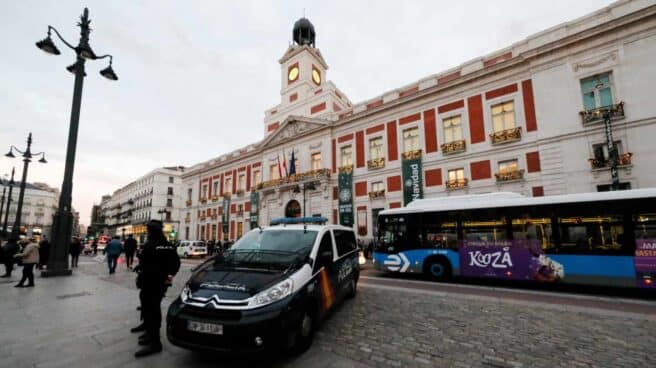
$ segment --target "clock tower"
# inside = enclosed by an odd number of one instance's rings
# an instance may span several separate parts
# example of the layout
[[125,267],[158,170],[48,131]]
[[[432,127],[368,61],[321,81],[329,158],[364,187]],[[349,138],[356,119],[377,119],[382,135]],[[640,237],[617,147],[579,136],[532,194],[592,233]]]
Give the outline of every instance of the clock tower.
[[294,23],[292,35],[293,41],[279,61],[280,65],[281,87],[280,91],[281,103],[265,112],[265,135],[274,132],[289,115],[299,116],[324,117],[327,113],[332,113],[350,108],[350,102],[342,93],[338,92],[334,84],[326,81],[326,72],[328,67],[320,51],[316,46],[316,34],[314,26],[307,18],[303,17]]

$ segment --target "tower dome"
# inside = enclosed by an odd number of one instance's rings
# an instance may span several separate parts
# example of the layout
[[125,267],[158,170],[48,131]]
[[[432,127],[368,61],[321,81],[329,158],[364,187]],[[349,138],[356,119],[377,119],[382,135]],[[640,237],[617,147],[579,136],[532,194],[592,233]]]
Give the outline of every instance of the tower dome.
[[315,48],[315,30],[313,25],[307,18],[303,17],[295,22],[293,29],[293,39],[296,44],[301,45],[309,45]]

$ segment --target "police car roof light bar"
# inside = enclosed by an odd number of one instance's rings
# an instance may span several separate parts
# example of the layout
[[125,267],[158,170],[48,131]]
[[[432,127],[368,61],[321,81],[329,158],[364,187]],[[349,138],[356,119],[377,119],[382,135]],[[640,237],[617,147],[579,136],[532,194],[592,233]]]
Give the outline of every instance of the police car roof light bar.
[[296,224],[306,224],[304,225],[311,224],[324,225],[327,223],[328,219],[324,217],[300,217],[296,218],[280,218],[272,219],[270,223],[271,226],[279,225]]

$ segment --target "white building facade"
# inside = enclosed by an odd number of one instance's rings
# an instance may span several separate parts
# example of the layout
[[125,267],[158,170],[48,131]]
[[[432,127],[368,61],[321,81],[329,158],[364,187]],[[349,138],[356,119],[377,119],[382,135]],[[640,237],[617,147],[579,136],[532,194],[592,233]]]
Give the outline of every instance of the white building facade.
[[[412,199],[503,191],[511,191],[533,196],[609,190],[611,186],[610,162],[615,148],[620,188],[656,187],[656,167],[649,162],[656,157],[656,148],[650,140],[656,135],[656,106],[650,100],[652,86],[656,84],[656,5],[651,1],[620,1],[584,17],[546,30],[501,50],[354,105],[333,83],[325,81],[328,67],[320,51],[314,47],[314,27],[303,18],[294,27],[294,42],[281,59],[281,103],[265,111],[263,140],[246,147],[193,166],[182,175],[185,196],[180,237],[184,239],[237,239],[256,222],[265,226],[274,217],[320,215],[355,227],[362,238],[375,237],[377,211],[402,206]],[[612,129],[606,130],[603,115],[609,114]]]
[[176,239],[180,226],[180,208],[184,207],[181,176],[186,171],[183,166],[158,168],[141,177],[133,182],[117,190],[110,196],[103,197],[100,211],[104,220],[105,229],[103,233],[110,236],[118,236],[125,237],[132,234],[141,244],[146,241],[146,224],[152,219],[161,220],[164,224],[164,232],[170,240]]
[[[53,217],[57,209],[59,197],[59,191],[43,183],[26,183],[21,218],[21,233],[27,234],[27,236],[39,236],[44,235],[49,236],[52,227]],[[6,191],[2,213],[0,220],[0,229],[7,218],[7,230],[10,232],[15,222],[20,188],[20,183],[15,183],[13,187],[11,199],[7,213],[7,203],[9,196],[9,186],[8,182],[2,181],[0,184],[0,194],[5,188]]]

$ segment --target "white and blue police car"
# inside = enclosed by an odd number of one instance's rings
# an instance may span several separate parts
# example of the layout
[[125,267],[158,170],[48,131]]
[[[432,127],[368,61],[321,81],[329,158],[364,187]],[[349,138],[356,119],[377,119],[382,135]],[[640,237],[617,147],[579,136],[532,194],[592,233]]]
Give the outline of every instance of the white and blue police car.
[[179,296],[170,306],[167,315],[167,338],[175,345],[189,349],[225,352],[246,352],[287,350],[294,352],[303,352],[311,345],[315,331],[329,310],[344,298],[355,297],[359,275],[358,252],[355,234],[351,228],[337,225],[325,225],[326,218],[286,218],[272,221],[272,226],[254,229],[248,232],[227,251],[210,259],[195,269]]

